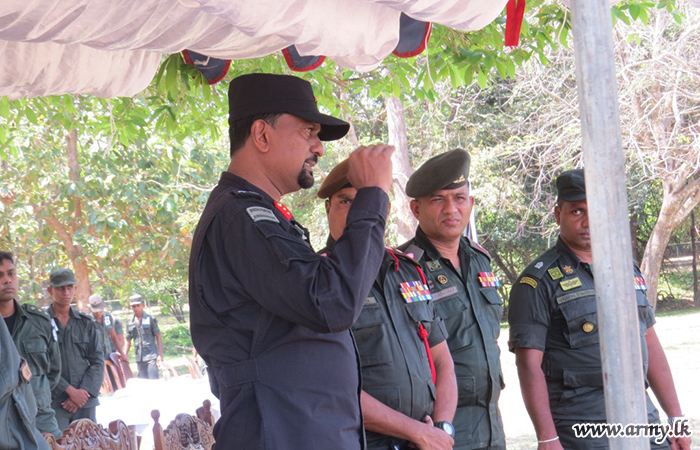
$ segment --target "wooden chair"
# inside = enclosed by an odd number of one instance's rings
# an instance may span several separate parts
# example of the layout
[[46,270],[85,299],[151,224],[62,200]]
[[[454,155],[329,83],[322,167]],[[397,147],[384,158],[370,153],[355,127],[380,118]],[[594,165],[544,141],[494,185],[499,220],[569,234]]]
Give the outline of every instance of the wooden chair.
[[188,355],[185,355],[185,359],[186,359],[189,372],[192,379],[202,379],[203,375],[201,370],[197,362],[196,358],[197,357],[193,358]]
[[155,450],[211,450],[215,442],[214,439],[211,425],[191,415],[182,413],[177,415],[164,431],[159,422],[160,414],[159,410],[152,410],[151,415],[155,422],[153,428]]
[[166,371],[168,371],[170,375],[168,375],[172,378],[175,378],[179,376],[179,375],[175,368],[169,364],[168,364],[163,361],[161,364],[162,369],[164,378],[166,377],[165,372]]
[[117,352],[112,352],[109,356],[111,361],[118,370],[122,386],[126,386],[126,380],[133,378],[133,374],[130,366],[128,362],[122,360]]
[[210,400],[206,399],[203,402],[203,406],[196,409],[195,413],[198,419],[199,419],[206,423],[210,424],[212,428],[215,424],[215,420],[213,415],[211,411],[211,404]]
[[80,419],[71,423],[69,427],[63,432],[63,436],[57,440],[51,435],[46,434],[44,435],[48,443],[52,450],[90,450],[94,449],[111,450],[137,450],[134,437],[130,434],[127,426],[123,421],[119,420],[111,422],[108,430],[88,419]]

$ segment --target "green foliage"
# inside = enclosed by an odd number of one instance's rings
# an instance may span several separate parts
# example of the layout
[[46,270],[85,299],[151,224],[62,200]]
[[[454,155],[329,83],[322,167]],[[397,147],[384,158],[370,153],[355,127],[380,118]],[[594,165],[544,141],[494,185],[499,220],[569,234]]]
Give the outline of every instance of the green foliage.
[[191,340],[190,331],[187,326],[181,324],[169,328],[162,332],[163,346],[163,351],[166,356],[179,356],[192,353],[193,345]]

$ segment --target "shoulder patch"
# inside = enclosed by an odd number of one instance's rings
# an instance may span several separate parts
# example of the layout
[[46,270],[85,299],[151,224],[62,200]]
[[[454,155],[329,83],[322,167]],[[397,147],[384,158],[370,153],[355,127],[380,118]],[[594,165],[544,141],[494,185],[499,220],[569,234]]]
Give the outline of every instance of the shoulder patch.
[[535,279],[541,279],[549,267],[559,258],[560,254],[558,250],[554,247],[552,247],[527,266],[523,272],[523,275],[527,275]]
[[534,289],[536,289],[538,285],[538,281],[532,278],[527,276],[523,276],[520,280],[519,283],[524,284],[526,284],[530,286]]
[[402,259],[407,260],[411,263],[416,264],[414,265],[419,265],[418,260],[414,259],[414,255],[405,253],[398,249],[389,246],[385,246],[385,249],[397,257]]
[[28,313],[38,316],[50,321],[50,317],[47,312],[39,308],[32,304],[30,304],[26,303],[22,305],[23,309]]
[[269,221],[277,223],[280,223],[279,219],[275,215],[271,209],[263,207],[257,206],[251,206],[245,210],[254,222],[265,221]]

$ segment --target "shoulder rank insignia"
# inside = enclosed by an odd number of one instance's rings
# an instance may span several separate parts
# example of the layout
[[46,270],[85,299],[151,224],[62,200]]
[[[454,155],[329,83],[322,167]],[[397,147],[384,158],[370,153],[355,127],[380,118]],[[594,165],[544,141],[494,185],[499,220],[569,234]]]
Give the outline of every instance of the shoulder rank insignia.
[[582,284],[579,278],[575,276],[575,278],[564,280],[560,282],[560,287],[561,285],[562,290],[566,291],[569,290],[582,286]]
[[644,279],[640,276],[636,277],[635,278],[635,289],[638,290],[645,291],[648,289]]
[[293,215],[291,211],[284,205],[281,203],[275,200],[274,204],[276,208],[280,211],[287,220],[291,219]]
[[435,260],[430,260],[426,262],[427,267],[430,272],[433,272],[439,270],[441,267],[441,265],[439,261]]
[[539,269],[543,266],[543,262],[541,261],[537,263],[534,266],[535,269]]
[[568,275],[570,275],[574,273],[574,271],[572,267],[568,265],[564,265],[563,268],[564,273],[565,273]]
[[248,214],[254,222],[265,221],[269,221],[279,223],[279,219],[274,215],[273,211],[267,208],[258,206],[251,206],[246,209]]
[[404,282],[400,283],[400,288],[402,296],[406,303],[411,303],[415,302],[422,301],[432,300],[432,296],[427,286],[419,281],[413,281],[411,282]]
[[538,285],[538,282],[534,279],[530,277],[525,276],[520,279],[520,283],[529,285],[534,289],[536,289]]
[[479,272],[478,278],[480,283],[482,287],[500,287],[501,283],[499,278],[491,272]]
[[559,267],[555,267],[553,268],[548,269],[548,272],[553,281],[564,277]]

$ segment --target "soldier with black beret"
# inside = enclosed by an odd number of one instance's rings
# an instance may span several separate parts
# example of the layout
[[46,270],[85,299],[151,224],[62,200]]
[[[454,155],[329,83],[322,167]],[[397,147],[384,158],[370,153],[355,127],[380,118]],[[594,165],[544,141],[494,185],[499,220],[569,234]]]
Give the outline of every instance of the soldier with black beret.
[[77,310],[71,305],[76,293],[77,283],[73,272],[66,268],[57,268],[50,272],[48,291],[54,301],[46,310],[52,320],[52,325],[57,337],[61,359],[61,377],[52,392],[52,407],[55,411],[59,429],[64,430],[75,420],[85,418],[95,421],[99,392],[103,382],[104,372],[104,360],[100,335],[92,317]]
[[[447,333],[441,320],[435,313],[424,275],[418,263],[397,250],[387,247],[381,268],[359,316],[352,329],[360,356],[363,391],[361,401],[369,450],[385,450],[393,448],[407,448],[409,443],[417,448],[452,449],[454,430],[452,424],[457,398],[457,390],[452,359],[445,340]],[[319,197],[326,200],[325,205],[330,228],[327,245],[320,253],[327,255],[333,253],[337,242],[343,234],[348,212],[358,192],[347,179],[348,161],[344,160],[329,173],[318,192]]]
[[459,394],[454,424],[456,430],[454,449],[505,449],[505,439],[498,403],[501,390],[504,386],[500,363],[500,352],[497,342],[500,331],[500,321],[503,310],[503,302],[497,290],[501,281],[493,274],[490,264],[490,255],[478,244],[464,235],[475,199],[470,194],[469,176],[470,156],[465,150],[456,149],[431,158],[412,174],[406,186],[406,194],[412,198],[411,209],[419,224],[415,237],[398,248],[420,262],[427,277],[437,314],[444,320],[449,336],[447,342],[454,362]]
[[56,386],[60,377],[61,364],[59,350],[52,328],[51,320],[47,313],[33,305],[26,303],[20,305],[17,300],[19,281],[12,253],[0,251],[0,312],[21,357],[25,360],[32,374],[30,384],[36,400],[36,428],[43,433],[51,434],[58,439],[62,434],[58,427],[54,411],[51,407],[51,389]]
[[217,449],[338,449],[355,450],[365,447],[360,408],[360,379],[357,352],[349,329],[359,315],[380,266],[384,252],[383,241],[391,180],[391,146],[381,145],[359,148],[350,156],[348,177],[359,191],[348,214],[346,231],[330,257],[318,256],[310,245],[308,231],[297,222],[289,209],[281,203],[281,196],[314,185],[313,168],[324,152],[322,141],[340,139],[348,132],[349,123],[320,112],[310,83],[293,75],[251,74],[234,78],[229,87],[229,132],[231,144],[231,163],[211,195],[196,229],[190,259],[190,313],[193,344],[206,362],[213,391],[219,398],[222,416],[214,428]]
[[[523,398],[537,433],[538,449],[608,449],[608,437],[576,437],[572,425],[579,423],[606,423],[605,405],[595,289],[592,267],[592,254],[584,174],[582,169],[563,172],[556,180],[558,196],[554,214],[561,233],[555,245],[533,261],[522,273],[512,288],[509,301],[510,349],[515,353]],[[635,278],[628,281],[635,286],[644,371],[648,382],[671,421],[682,420],[682,414],[666,357],[654,329],[655,316],[646,296],[646,285],[639,268],[634,264]],[[648,423],[659,423],[659,414],[647,394]],[[669,442],[657,443],[653,437],[650,442],[651,449],[669,449]],[[677,438],[678,449],[689,449],[690,438]]]

